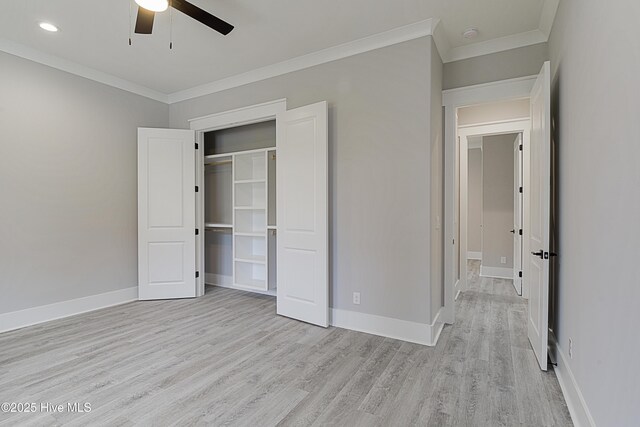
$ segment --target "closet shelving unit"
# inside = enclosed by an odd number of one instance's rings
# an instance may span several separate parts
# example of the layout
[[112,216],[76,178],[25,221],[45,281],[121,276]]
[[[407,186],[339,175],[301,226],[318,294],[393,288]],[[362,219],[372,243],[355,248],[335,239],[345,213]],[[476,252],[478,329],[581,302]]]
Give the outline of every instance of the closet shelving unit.
[[[275,224],[275,193],[269,197],[270,180],[273,193],[275,188],[275,147],[262,148],[221,154],[208,155],[204,157],[205,173],[221,165],[224,169],[224,175],[213,185],[219,194],[215,194],[205,187],[205,199],[210,196],[217,199],[210,201],[211,205],[222,209],[211,209],[211,212],[224,212],[215,218],[208,217],[205,211],[205,231],[214,231],[231,234],[231,277],[217,274],[211,275],[207,283],[215,285],[275,295],[275,271],[269,272],[270,266],[275,270],[275,235],[277,228]],[[217,257],[229,258],[224,254]],[[218,244],[217,249],[224,245]]]

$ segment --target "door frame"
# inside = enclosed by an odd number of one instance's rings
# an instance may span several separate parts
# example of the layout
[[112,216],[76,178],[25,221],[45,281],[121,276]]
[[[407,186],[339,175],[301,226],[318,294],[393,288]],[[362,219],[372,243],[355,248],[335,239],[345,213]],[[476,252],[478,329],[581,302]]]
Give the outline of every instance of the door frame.
[[457,130],[458,126],[457,117],[457,109],[466,106],[522,98],[528,98],[537,76],[536,75],[447,90],[443,91],[444,123],[444,155],[445,159],[444,182],[444,241],[452,244],[445,244],[444,257],[444,307],[442,313],[442,318],[444,322],[451,324],[455,321],[455,289],[457,280],[456,276],[457,268],[455,264],[456,252],[460,253],[459,243],[455,239],[457,227],[456,218],[460,208],[457,202],[457,194],[456,187],[460,179],[456,175],[456,170],[458,163],[456,156],[457,148],[459,148]]
[[523,252],[524,232],[519,232],[524,229],[524,194],[519,191],[519,187],[524,187],[524,176],[523,172],[524,160],[524,134],[521,134],[514,144],[514,231],[513,235],[514,239],[513,262],[513,284],[517,294],[524,297],[523,289],[524,285],[523,277],[518,273],[523,271]]
[[[528,144],[529,140],[530,123],[530,119],[517,119],[485,124],[477,124],[458,127],[458,133],[460,144],[460,240],[460,282],[458,286],[460,292],[465,292],[468,288],[467,273],[468,251],[467,239],[468,233],[468,138],[510,134],[522,134],[523,144]],[[523,297],[527,298],[528,293],[525,294],[523,285]]]
[[[196,183],[200,188],[204,188],[204,133],[208,132],[268,121],[277,120],[277,114],[287,110],[287,98],[275,100],[194,118],[188,120],[191,130],[196,131],[196,141],[201,149],[197,150],[196,157]],[[196,281],[196,297],[203,296],[205,292],[204,255],[204,233],[200,233],[196,238],[196,270],[201,272]],[[199,191],[196,195],[196,227],[204,231],[204,191]],[[275,150],[277,151],[277,138]]]

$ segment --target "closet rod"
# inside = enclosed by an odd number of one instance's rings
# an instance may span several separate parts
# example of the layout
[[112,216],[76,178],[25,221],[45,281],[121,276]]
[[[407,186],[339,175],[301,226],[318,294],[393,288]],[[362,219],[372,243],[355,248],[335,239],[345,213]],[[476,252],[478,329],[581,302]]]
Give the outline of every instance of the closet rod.
[[232,163],[232,160],[222,160],[224,161],[219,161],[207,163],[205,163],[205,166],[214,166],[219,165]]
[[231,232],[231,229],[227,228],[205,228],[205,231],[208,232],[214,232],[218,233]]

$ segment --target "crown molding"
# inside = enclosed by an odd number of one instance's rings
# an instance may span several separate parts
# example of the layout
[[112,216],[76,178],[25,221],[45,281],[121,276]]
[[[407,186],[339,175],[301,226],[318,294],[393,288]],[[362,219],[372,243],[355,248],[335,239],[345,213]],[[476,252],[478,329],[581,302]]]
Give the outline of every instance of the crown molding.
[[443,62],[452,62],[514,49],[527,46],[546,42],[548,38],[539,29],[495,39],[485,41],[455,48],[449,50],[443,59]]
[[113,87],[168,104],[172,104],[241,86],[366,52],[426,36],[433,36],[436,47],[444,63],[452,62],[546,42],[552,27],[560,0],[545,0],[540,19],[539,29],[509,36],[455,48],[451,48],[439,18],[428,19],[311,53],[184,90],[166,94],[98,70],[36,50],[8,40],[0,38],[0,51],[39,63]]
[[538,29],[495,39],[454,48],[449,47],[447,38],[443,35],[443,30],[435,23],[434,28],[433,36],[444,63],[452,62],[509,50],[547,42],[548,41],[558,8],[560,0],[545,0],[543,6],[539,22]]
[[547,40],[549,38],[557,12],[560,0],[546,0],[544,3],[543,8],[540,19],[539,26],[540,31],[546,36]]
[[430,35],[435,24],[433,19],[428,19],[404,26],[353,41],[304,55],[274,64],[222,79],[209,83],[169,94],[167,101],[171,104],[237,87],[296,71],[304,69],[369,51]]
[[94,81],[123,90],[158,101],[168,103],[168,95],[104,72],[67,60],[40,51],[5,39],[0,39],[0,51],[29,60]]
[[437,49],[443,62],[446,63],[448,58],[449,53],[451,49],[448,39],[443,28],[442,23],[440,19],[435,19],[433,25],[432,36]]

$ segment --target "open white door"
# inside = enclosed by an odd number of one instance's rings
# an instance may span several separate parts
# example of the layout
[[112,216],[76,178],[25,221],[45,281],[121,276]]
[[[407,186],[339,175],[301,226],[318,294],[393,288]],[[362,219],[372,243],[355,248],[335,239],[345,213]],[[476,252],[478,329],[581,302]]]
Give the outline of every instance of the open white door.
[[522,134],[519,134],[514,144],[514,227],[512,231],[514,236],[513,274],[513,284],[518,295],[522,296],[522,235],[523,231],[522,216],[522,193],[519,189],[523,187],[522,176],[522,147],[523,141]]
[[528,227],[524,227],[530,253],[525,256],[526,267],[524,277],[529,284],[528,336],[542,370],[547,370],[548,326],[549,270],[550,200],[550,63],[546,62],[532,89],[530,101],[531,127],[530,147],[524,147],[529,153],[530,164],[528,186],[524,187],[528,195],[525,199],[525,211],[528,215]]
[[278,227],[277,250],[277,314],[325,327],[329,326],[328,299],[328,199],[327,102],[322,102],[277,114],[277,153],[278,157],[277,178],[278,185],[277,202],[277,221]]
[[138,256],[139,300],[195,297],[196,288],[195,262],[195,131],[189,130],[138,128]]

